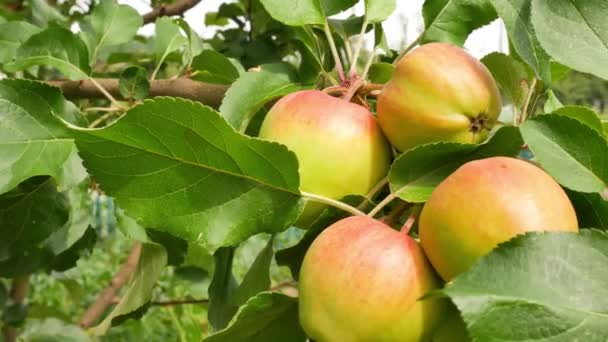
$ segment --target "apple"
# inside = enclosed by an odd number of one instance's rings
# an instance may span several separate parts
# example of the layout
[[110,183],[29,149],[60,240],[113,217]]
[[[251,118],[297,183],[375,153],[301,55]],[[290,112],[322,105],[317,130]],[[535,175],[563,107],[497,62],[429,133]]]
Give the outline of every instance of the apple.
[[422,144],[443,141],[467,143],[478,143],[484,141],[497,120],[502,107],[500,95],[495,81],[484,65],[461,48],[445,43],[430,43],[419,47],[403,57],[397,64],[394,73],[379,95],[377,105],[377,114],[379,123],[391,144],[398,150],[402,152]]
[[[339,199],[347,195],[365,195],[388,173],[391,157],[390,147],[377,123],[375,118],[368,109],[317,90],[306,90],[289,94],[278,101],[269,111],[261,127],[259,136],[263,139],[278,142],[285,145],[296,154],[299,162],[300,186],[301,191],[309,192],[334,199]],[[299,226],[307,226],[325,207],[320,204],[309,202],[299,220]]]
[[435,188],[421,212],[419,224],[419,234],[422,246],[431,263],[444,280],[449,281],[455,276],[465,271],[482,256],[487,254],[500,243],[507,241],[519,234],[534,231],[554,231],[577,232],[578,226],[576,214],[572,204],[564,191],[555,180],[542,170],[529,162],[513,158],[501,157],[494,157],[469,162],[463,165],[450,175]]
[[429,339],[436,325],[441,321],[446,299],[417,300],[431,290],[437,289],[442,285],[417,242],[404,233],[395,230],[381,222],[365,216],[353,216],[337,222],[325,229],[313,242],[306,254],[301,268],[299,282],[299,315],[301,324],[310,338],[318,342],[351,341],[420,341]]

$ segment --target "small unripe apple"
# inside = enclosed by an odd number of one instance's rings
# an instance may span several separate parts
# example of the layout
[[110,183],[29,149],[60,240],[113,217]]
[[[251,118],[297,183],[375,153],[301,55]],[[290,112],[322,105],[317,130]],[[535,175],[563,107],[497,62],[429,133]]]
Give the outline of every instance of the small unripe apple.
[[[259,136],[264,139],[284,144],[295,153],[299,161],[300,187],[302,191],[309,192],[335,199],[339,199],[347,195],[366,195],[376,183],[387,175],[391,157],[389,146],[373,115],[366,108],[315,90],[295,92],[280,99],[269,111],[262,125]],[[298,223],[305,225],[321,212],[323,206],[316,203],[308,203]]]
[[405,234],[369,217],[353,216],[337,222],[326,229],[315,239],[306,254],[300,271],[299,288],[299,309],[301,325],[310,338],[318,342],[353,341],[425,341],[431,336],[435,327],[442,319],[443,310],[446,304],[444,299],[417,300],[430,291],[440,287],[441,283],[416,241]]
[[377,103],[377,114],[380,125],[390,142],[400,151],[405,151],[418,145],[440,141],[448,141],[466,143],[478,143],[484,141],[499,116],[501,109],[501,99],[496,83],[484,65],[461,48],[445,43],[430,43],[417,48],[402,58],[397,64],[393,75],[382,91]]
[[435,269],[446,281],[465,271],[482,256],[487,254],[500,243],[504,242],[520,234],[533,231],[559,231],[574,232],[578,231],[577,217],[572,204],[564,191],[555,180],[542,170],[528,162],[518,159],[502,157],[494,157],[469,162],[463,165],[437,186],[422,210],[419,223],[419,233],[422,247]]

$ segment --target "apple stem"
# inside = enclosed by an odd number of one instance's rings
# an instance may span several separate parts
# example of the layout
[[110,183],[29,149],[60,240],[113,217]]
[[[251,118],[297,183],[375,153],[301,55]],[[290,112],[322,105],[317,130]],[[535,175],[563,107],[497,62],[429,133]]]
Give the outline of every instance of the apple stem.
[[417,218],[417,214],[415,210],[414,210],[410,216],[407,219],[401,228],[401,233],[405,234],[403,235],[408,235],[411,229]]
[[353,215],[358,216],[365,216],[365,213],[364,213],[358,209],[340,201],[329,198],[319,195],[305,192],[301,192],[302,197],[321,203],[329,205],[347,212]]
[[331,86],[324,89],[322,91],[327,94],[333,94],[338,93],[343,94],[347,92],[348,90],[349,89],[343,86],[337,85],[335,86]]
[[362,78],[357,78],[351,85],[348,89],[348,90],[344,95],[342,98],[346,101],[350,101],[357,91],[357,90],[362,87],[364,82]]
[[337,50],[327,19],[326,18],[324,25],[324,30],[334,59],[336,64],[336,69],[339,75],[340,81],[344,84],[346,80],[343,67],[341,61],[340,57]]
[[423,31],[420,35],[405,48],[394,61],[393,63],[395,66],[402,57],[403,57],[412,49],[417,45],[419,44],[422,39],[424,35],[425,31]]
[[353,57],[351,61],[351,65],[349,73],[350,78],[352,78],[357,75],[357,62],[364,43],[364,36],[368,25],[367,16],[364,16],[363,22],[357,45],[355,49]]

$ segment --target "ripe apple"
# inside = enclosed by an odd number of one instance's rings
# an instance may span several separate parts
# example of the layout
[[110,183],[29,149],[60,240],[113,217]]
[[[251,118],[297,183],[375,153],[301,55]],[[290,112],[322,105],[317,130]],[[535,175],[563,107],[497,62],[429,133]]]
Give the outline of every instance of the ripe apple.
[[440,141],[449,141],[465,143],[478,143],[484,141],[499,116],[502,107],[499,91],[492,76],[482,63],[462,49],[446,43],[430,43],[417,48],[402,58],[397,64],[392,78],[385,86],[378,98],[377,107],[377,114],[380,125],[390,142],[400,151],[405,151],[418,145]]
[[[373,115],[366,108],[315,90],[295,92],[280,99],[269,111],[262,125],[259,137],[284,144],[295,153],[299,161],[300,187],[302,191],[309,192],[335,199],[339,199],[347,195],[365,195],[378,182],[387,175],[390,163],[391,155],[389,146]],[[299,220],[299,225],[306,226],[319,214],[323,206],[317,203],[307,203],[305,210]]]
[[434,267],[444,280],[448,281],[456,275],[465,271],[482,256],[488,253],[500,243],[508,240],[519,234],[534,231],[559,231],[574,232],[578,231],[577,217],[571,202],[561,187],[544,171],[528,162],[518,159],[502,157],[495,157],[468,162],[459,168],[436,187],[421,213],[419,224],[419,234],[422,247]]
[[446,299],[417,300],[429,291],[440,287],[441,283],[416,241],[405,234],[369,217],[353,216],[337,222],[322,232],[312,244],[306,254],[300,271],[299,288],[299,303],[300,322],[309,337],[318,342],[351,341],[419,341],[428,339],[432,335],[434,327],[441,321]]

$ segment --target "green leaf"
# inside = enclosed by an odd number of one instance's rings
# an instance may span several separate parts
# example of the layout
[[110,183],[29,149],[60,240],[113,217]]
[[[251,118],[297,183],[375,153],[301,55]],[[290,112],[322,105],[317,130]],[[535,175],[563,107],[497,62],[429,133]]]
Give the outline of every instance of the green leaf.
[[490,254],[484,257],[467,272],[457,277],[443,290],[454,302],[462,314],[472,339],[476,341],[605,341],[608,337],[608,314],[608,289],[604,284],[608,283],[608,273],[605,268],[608,263],[608,235],[596,230],[583,230],[579,234],[567,233],[533,233],[518,237],[501,245]]
[[596,131],[601,135],[605,132],[604,131],[603,126],[598,114],[590,108],[583,106],[571,106],[567,106],[559,108],[553,111],[553,114],[562,115],[570,117],[575,119],[585,124],[590,127]]
[[9,325],[15,327],[21,325],[26,318],[27,317],[28,307],[26,304],[20,303],[14,303],[4,307],[2,314],[2,318],[4,322],[3,326]]
[[209,83],[230,84],[239,78],[239,71],[230,60],[220,53],[213,50],[205,50],[194,58],[191,68],[193,74],[192,79]]
[[292,82],[290,75],[263,69],[259,71],[251,71],[244,74],[236,80],[228,90],[222,101],[220,108],[221,114],[237,131],[244,132],[255,113],[266,103],[275,98],[280,97],[299,90],[302,88]]
[[396,0],[365,0],[365,13],[367,21],[371,23],[378,23],[383,21],[389,17],[393,13],[396,8]]
[[90,24],[94,38],[94,43],[92,46],[92,58],[91,62],[94,63],[99,52],[104,47],[126,43],[131,41],[143,23],[143,19],[136,10],[127,5],[118,5],[112,0],[102,0],[99,4],[95,6],[91,14],[90,20]]
[[203,50],[203,44],[200,38],[197,33],[193,31],[189,24],[181,18],[175,20],[185,33],[187,38],[187,47],[185,50],[183,58],[184,60],[184,65],[190,66],[195,56],[199,55]]
[[93,130],[73,128],[80,154],[86,167],[107,194],[114,197],[119,206],[144,226],[166,231],[190,242],[197,241],[205,245],[211,252],[222,246],[235,245],[260,232],[277,232],[286,229],[295,219],[301,209],[296,156],[284,146],[247,137],[236,132],[212,109],[188,100],[157,97],[131,109],[119,120],[107,127]]
[[156,62],[158,66],[163,63],[163,62],[169,54],[180,49],[184,45],[188,43],[188,39],[182,35],[179,25],[172,19],[168,17],[162,17],[157,19],[155,25],[155,42],[154,40]]
[[547,89],[547,99],[545,103],[543,108],[545,113],[552,113],[563,107],[564,107],[562,103],[559,100],[553,91],[553,90],[549,89],[548,91]]
[[536,37],[530,17],[531,5],[531,0],[490,0],[504,23],[514,48],[517,53],[536,73],[542,80],[549,84],[551,81],[550,58],[540,45]]
[[436,186],[459,167],[468,161],[496,156],[517,156],[523,143],[517,128],[508,126],[500,129],[493,135],[489,141],[481,145],[444,142],[423,145],[405,152],[396,159],[389,172],[390,189],[399,197],[408,202],[421,203],[427,201]]
[[217,250],[214,255],[214,274],[208,290],[209,297],[208,320],[214,331],[225,328],[236,313],[238,308],[234,306],[231,302],[238,285],[232,273],[232,268],[234,256],[234,247],[224,247]]
[[370,81],[374,83],[385,84],[390,80],[395,69],[394,65],[390,63],[376,63],[371,65],[368,75]]
[[542,115],[532,120],[528,120],[519,127],[524,140],[540,165],[562,185],[572,190],[583,192],[601,192],[608,188],[608,142],[599,134],[588,126],[575,119],[560,115]]
[[177,266],[181,265],[184,261],[188,250],[188,243],[184,240],[176,237],[168,233],[154,229],[148,228],[146,232],[150,240],[164,247],[167,253],[167,264],[170,266]]
[[142,246],[141,253],[136,270],[132,276],[120,301],[99,325],[90,329],[91,333],[97,336],[104,335],[114,322],[115,319],[119,319],[121,316],[129,314],[143,306],[151,299],[153,289],[162,272],[167,264],[167,254],[164,248],[157,244],[151,243],[147,243]]
[[286,5],[284,0],[259,0],[272,18],[288,26],[301,26],[309,24],[314,24],[323,25],[325,21],[325,17],[319,0],[299,0]]
[[61,320],[54,318],[48,318],[38,321],[38,320],[31,322],[29,321],[23,332],[19,336],[20,340],[31,342],[90,342],[91,340],[87,334],[79,327],[75,325],[67,323]]
[[52,6],[45,0],[28,0],[31,7],[32,18],[32,22],[36,25],[40,27],[44,27],[48,26],[51,22],[63,23],[67,22],[67,18],[62,15],[56,8]]
[[302,342],[306,341],[306,336],[299,324],[298,319],[298,304],[297,299],[278,293],[264,292],[250,299],[243,307],[241,307],[235,317],[226,328],[215,333],[209,336],[202,341],[207,342],[230,342],[234,341],[247,342],[281,341],[290,342]]
[[602,198],[599,194],[591,193],[583,193],[567,190],[568,195],[576,210],[578,220],[581,227],[593,227],[605,230],[608,230],[608,201]]
[[525,66],[521,63],[512,57],[498,52],[494,52],[482,58],[481,61],[488,69],[502,90],[513,104],[518,108],[523,107],[529,86],[529,77]]
[[69,218],[69,204],[66,196],[58,191],[52,178],[44,176],[38,176],[25,181],[11,191],[0,197],[0,236],[6,237],[0,241],[0,260],[11,258],[18,253],[34,249],[52,234],[62,228]]
[[[344,11],[354,6],[359,0],[320,0],[322,9],[325,16],[330,16]],[[283,3],[283,7],[290,8],[287,6]]]
[[131,66],[124,70],[121,74],[119,82],[119,90],[122,97],[128,99],[143,100],[149,96],[150,82],[149,84],[147,72],[144,68],[137,66]]
[[241,283],[234,293],[234,295],[231,301],[236,307],[243,305],[248,300],[260,292],[269,290],[271,281],[270,278],[270,266],[274,254],[273,245],[274,238],[272,236],[265,247],[260,252],[247,272]]
[[[601,1],[575,0],[557,0],[548,2],[541,0],[532,0],[532,22],[539,42],[549,55],[559,62],[573,69],[592,74],[608,80],[608,23],[605,19],[608,15],[608,3]],[[564,42],[568,43],[564,47]]]
[[0,120],[3,124],[0,127],[0,194],[4,193],[30,177],[41,175],[50,175],[60,181],[64,178],[64,167],[75,151],[75,145],[69,137],[69,133],[59,119],[53,115],[53,111],[65,108],[65,101],[57,88],[25,80],[0,80]]
[[33,66],[44,65],[55,68],[65,75],[68,79],[79,80],[86,79],[91,71],[89,64],[89,54],[85,43],[76,35],[67,29],[57,26],[51,26],[45,30],[31,36],[17,51],[16,60],[5,65],[5,69],[10,72],[27,69]]
[[12,61],[16,56],[18,48],[34,34],[38,33],[41,29],[24,21],[10,21],[0,25],[0,65]]
[[[312,243],[320,233],[332,224],[340,220],[349,216],[349,214],[339,209],[332,207],[327,207],[315,221],[307,228],[305,233],[301,240],[295,245],[291,247],[277,251],[276,256],[277,264],[289,267],[291,273],[294,279],[298,279],[300,268],[306,252]],[[341,199],[340,201],[356,207],[360,205],[364,201],[364,197],[352,195]]]
[[4,307],[7,301],[8,297],[8,292],[4,284],[0,282],[0,308]]
[[488,24],[497,17],[494,9],[488,0],[425,0],[422,11],[425,24],[425,30],[422,41],[423,43],[430,42],[448,42],[459,46],[463,46],[466,39],[470,33],[476,29]]

